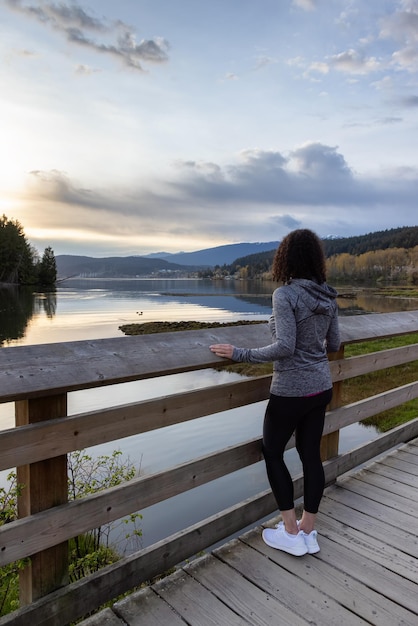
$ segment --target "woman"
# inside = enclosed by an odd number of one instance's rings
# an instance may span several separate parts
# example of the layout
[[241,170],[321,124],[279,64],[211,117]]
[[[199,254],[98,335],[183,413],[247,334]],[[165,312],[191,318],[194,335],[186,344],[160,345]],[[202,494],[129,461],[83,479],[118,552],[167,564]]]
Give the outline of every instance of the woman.
[[[274,362],[273,376],[263,426],[263,450],[268,478],[283,519],[275,528],[263,530],[263,540],[270,546],[297,556],[319,551],[315,522],[325,483],[324,472],[320,455],[320,442],[323,430],[326,407],[332,398],[332,383],[327,353],[338,351],[340,343],[336,297],[338,293],[326,283],[325,258],[320,239],[311,230],[299,229],[290,233],[283,239],[276,252],[273,263],[273,279],[285,283],[274,291],[272,299],[273,309],[269,322],[273,343],[265,347],[248,349],[225,344],[211,345],[210,350],[219,356],[241,362]],[[292,479],[283,458],[286,445],[295,431],[296,447],[302,463],[304,478],[304,511],[300,521],[296,519]]]

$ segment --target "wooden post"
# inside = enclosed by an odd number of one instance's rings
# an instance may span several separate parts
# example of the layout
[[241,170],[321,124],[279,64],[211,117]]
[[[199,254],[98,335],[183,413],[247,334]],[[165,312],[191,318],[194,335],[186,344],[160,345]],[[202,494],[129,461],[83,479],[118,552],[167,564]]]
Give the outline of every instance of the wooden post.
[[[339,440],[340,432],[336,431],[324,436],[321,441],[321,454],[322,462],[338,455],[339,445]],[[333,396],[328,408],[330,410],[340,407],[342,404],[342,387],[343,381],[338,381],[333,384]],[[344,359],[344,346],[342,346],[338,352],[329,355],[329,361]]]
[[[18,500],[18,517],[24,517],[66,502],[68,498],[67,455],[62,455],[17,468],[17,483],[23,485],[22,493]],[[21,571],[19,581],[21,606],[26,605],[68,583],[68,541],[35,554],[30,557],[30,564]],[[15,402],[15,416],[16,426],[31,424],[50,419],[67,415],[67,393],[57,395],[19,401]]]

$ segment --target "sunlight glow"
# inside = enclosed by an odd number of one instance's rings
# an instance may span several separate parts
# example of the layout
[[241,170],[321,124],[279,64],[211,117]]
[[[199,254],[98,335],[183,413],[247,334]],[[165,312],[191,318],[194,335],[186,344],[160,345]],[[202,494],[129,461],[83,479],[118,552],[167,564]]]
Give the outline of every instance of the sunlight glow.
[[0,214],[4,214],[10,219],[19,219],[15,216],[19,213],[20,204],[18,201],[7,196],[3,196],[0,200]]
[[47,228],[45,229],[33,227],[27,227],[25,230],[30,238],[37,239],[52,239],[65,241],[70,239],[77,241],[110,241],[114,242],[116,238],[112,235],[108,235],[101,233],[97,233],[93,234],[88,231],[65,229],[59,229]]
[[[208,243],[207,239],[188,238],[182,239],[176,236],[144,236],[138,235],[124,236],[108,234],[101,232],[94,233],[80,230],[28,227],[24,224],[26,233],[29,239],[38,242],[53,241],[58,242],[87,243],[91,244],[91,251],[86,254],[98,255],[98,245],[102,247],[107,244],[112,246],[113,254],[104,251],[99,256],[109,256],[120,254],[124,256],[145,254],[162,251],[172,253],[192,251],[206,248]],[[215,241],[210,245],[217,246],[223,245],[225,241]]]

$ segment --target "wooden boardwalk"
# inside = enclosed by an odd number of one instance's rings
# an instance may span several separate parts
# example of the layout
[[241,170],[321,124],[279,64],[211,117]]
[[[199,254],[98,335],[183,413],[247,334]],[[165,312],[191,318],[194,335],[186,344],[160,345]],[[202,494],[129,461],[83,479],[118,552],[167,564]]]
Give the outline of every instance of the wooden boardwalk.
[[157,583],[132,594],[109,608],[82,622],[83,626],[222,626],[254,625],[262,626],[314,624],[336,626],[370,624],[378,626],[418,626],[418,438],[355,473],[341,477],[336,484],[326,490],[318,518],[318,531],[321,550],[318,554],[294,557],[266,546],[261,539],[261,526],[194,561]]

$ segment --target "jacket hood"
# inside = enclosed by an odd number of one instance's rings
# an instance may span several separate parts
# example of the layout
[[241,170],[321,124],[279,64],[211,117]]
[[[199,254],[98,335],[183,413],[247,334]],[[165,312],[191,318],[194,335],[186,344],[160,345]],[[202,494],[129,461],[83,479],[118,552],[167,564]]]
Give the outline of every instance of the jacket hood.
[[334,310],[336,305],[335,300],[338,295],[337,291],[326,283],[319,284],[313,280],[303,279],[293,279],[289,282],[289,286],[297,291],[298,295],[304,303],[313,313],[320,314],[329,314]]

